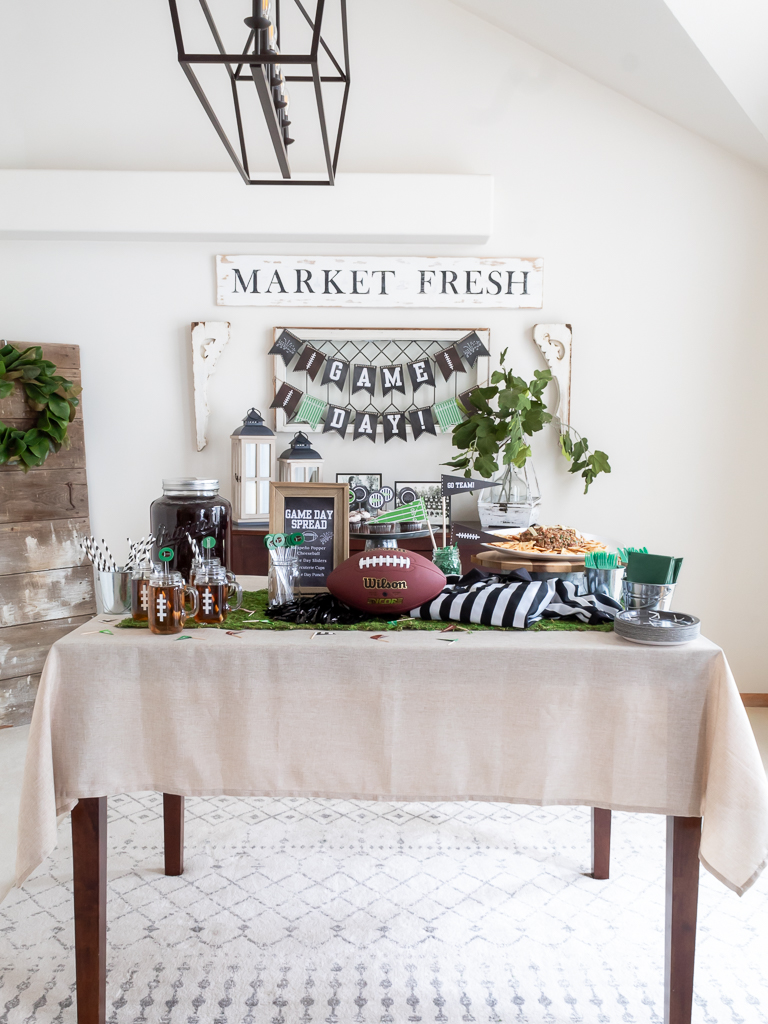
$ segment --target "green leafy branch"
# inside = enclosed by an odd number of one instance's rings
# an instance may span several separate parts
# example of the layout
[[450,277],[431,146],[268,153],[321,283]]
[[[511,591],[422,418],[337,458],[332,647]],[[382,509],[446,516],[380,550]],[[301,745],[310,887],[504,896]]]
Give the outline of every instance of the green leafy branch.
[[[474,409],[459,403],[467,419],[453,428],[453,445],[460,450],[445,466],[464,472],[464,477],[470,477],[473,471],[487,479],[500,469],[499,463],[522,468],[532,452],[527,439],[553,420],[541,396],[553,378],[550,370],[534,370],[534,379],[528,382],[504,367],[508,349],[500,353],[500,369],[492,373],[490,386],[473,388],[469,399]],[[590,452],[587,440],[581,437],[568,425],[561,425],[561,450],[570,463],[569,473],[580,473],[585,481],[585,493],[598,474],[611,472],[607,454],[600,451]]]
[[561,450],[564,456],[570,463],[569,472],[574,474],[580,473],[585,482],[584,494],[599,473],[610,473],[611,469],[607,454],[599,450],[589,452],[589,443],[587,439],[582,437],[569,424],[561,424],[560,443]]
[[[452,468],[464,471],[466,477],[471,476],[472,469],[487,479],[499,470],[499,455],[502,463],[522,467],[532,453],[526,438],[539,431],[553,419],[542,399],[542,393],[553,377],[549,370],[535,371],[533,381],[527,382],[510,370],[501,369],[493,372],[490,386],[474,388],[471,393],[471,402],[477,411],[461,406],[469,418],[453,428],[453,445],[462,451],[445,464]],[[507,348],[500,355],[500,367],[504,366]]]
[[69,447],[68,426],[75,416],[82,388],[56,373],[56,364],[43,358],[41,346],[30,347],[22,351],[12,345],[0,343],[0,400],[9,396],[17,385],[21,387],[31,408],[39,413],[35,426],[27,430],[16,429],[0,421],[0,464],[17,464],[26,472],[32,467],[42,465],[50,453]]

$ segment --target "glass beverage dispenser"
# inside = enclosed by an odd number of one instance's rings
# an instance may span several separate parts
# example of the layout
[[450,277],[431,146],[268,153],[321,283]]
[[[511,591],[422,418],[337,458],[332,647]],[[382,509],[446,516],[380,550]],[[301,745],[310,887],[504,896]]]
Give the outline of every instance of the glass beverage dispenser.
[[173,549],[173,558],[166,563],[169,571],[179,571],[187,581],[194,555],[193,541],[202,558],[219,558],[223,566],[229,568],[231,557],[231,506],[229,501],[218,493],[219,481],[214,479],[180,478],[163,480],[163,496],[152,502],[150,509],[151,530],[155,537],[152,560],[159,561],[158,553],[161,548]]

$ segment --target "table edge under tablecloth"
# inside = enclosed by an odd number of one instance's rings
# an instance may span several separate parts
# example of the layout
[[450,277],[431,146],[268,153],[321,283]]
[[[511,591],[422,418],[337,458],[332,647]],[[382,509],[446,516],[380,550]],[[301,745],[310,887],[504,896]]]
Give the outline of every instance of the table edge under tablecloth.
[[[595,802],[583,799],[536,799],[495,795],[491,796],[474,794],[449,796],[440,794],[374,794],[363,792],[343,792],[339,791],[209,788],[179,787],[174,787],[172,795],[193,798],[230,797],[244,799],[318,799],[402,803],[467,803],[472,802],[544,807],[596,807]],[[170,792],[153,783],[131,787],[130,791],[122,789],[107,793],[102,792],[84,793],[77,797],[63,796],[57,803],[56,813],[59,825],[80,799],[111,798],[141,792]],[[704,868],[728,888],[741,896],[753,885],[768,863],[768,855],[744,885],[738,886],[720,873],[699,852],[699,859]],[[600,808],[621,813],[651,814],[666,818],[671,816],[699,817],[685,810],[676,815],[668,809],[611,802],[611,806]],[[40,864],[36,865],[15,881],[20,888]],[[53,852],[54,847],[47,851],[41,863]]]

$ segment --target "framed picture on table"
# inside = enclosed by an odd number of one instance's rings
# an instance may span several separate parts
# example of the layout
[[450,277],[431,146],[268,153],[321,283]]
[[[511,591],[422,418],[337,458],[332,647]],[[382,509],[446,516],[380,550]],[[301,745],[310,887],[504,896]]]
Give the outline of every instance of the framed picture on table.
[[[442,526],[442,507],[441,485],[440,481],[396,481],[394,485],[395,493],[395,507],[409,503],[420,498],[424,499],[428,514],[429,521],[432,526]],[[450,504],[446,502],[446,515],[449,515]]]
[[336,481],[347,483],[351,490],[357,486],[363,486],[367,488],[369,492],[380,490],[382,485],[382,474],[378,473],[336,473]]
[[328,483],[274,482],[270,484],[270,534],[284,534],[299,531],[304,534],[305,542],[297,547],[299,563],[299,586],[303,594],[325,593],[327,575],[349,557],[349,526],[348,522],[349,486],[346,482]]

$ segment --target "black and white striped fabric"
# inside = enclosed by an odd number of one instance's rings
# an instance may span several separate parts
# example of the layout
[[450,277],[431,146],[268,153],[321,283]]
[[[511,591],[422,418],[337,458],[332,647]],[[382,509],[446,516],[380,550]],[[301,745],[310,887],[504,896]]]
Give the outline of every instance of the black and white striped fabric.
[[554,595],[556,580],[533,582],[528,573],[515,572],[504,578],[473,570],[456,583],[447,585],[436,598],[409,613],[416,618],[473,623],[505,627],[525,628],[540,617]]
[[503,577],[487,574],[479,570],[472,570],[457,582],[447,585],[437,597],[410,612],[414,618],[461,622],[523,629],[542,618],[576,618],[588,624],[597,624],[611,621],[620,606],[610,598],[594,595],[577,596],[575,584],[558,579],[534,582],[526,570],[518,570]]
[[543,612],[543,618],[576,618],[585,623],[595,625],[613,620],[617,611],[621,611],[621,605],[606,595],[594,594],[578,594],[576,584],[557,578],[554,596]]

